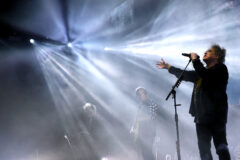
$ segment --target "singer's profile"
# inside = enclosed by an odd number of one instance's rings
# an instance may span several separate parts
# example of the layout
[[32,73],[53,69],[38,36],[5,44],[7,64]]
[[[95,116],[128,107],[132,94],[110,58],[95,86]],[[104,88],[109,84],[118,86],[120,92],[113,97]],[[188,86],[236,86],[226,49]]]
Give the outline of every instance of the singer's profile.
[[[228,70],[224,62],[225,62],[226,50],[218,45],[214,44],[206,51],[204,55],[203,60],[206,64],[206,68],[202,63],[196,53],[190,53],[190,57],[193,64],[194,70],[190,71],[186,71],[183,76],[183,80],[193,82],[194,86],[192,94],[191,104],[189,113],[194,117],[194,122],[195,122],[198,141],[198,146],[200,154],[201,160],[212,160],[211,147],[211,140],[213,140],[219,160],[230,160],[230,156],[228,146],[226,135],[226,128],[228,109],[228,104],[227,95],[226,91],[228,82]],[[178,77],[182,71],[181,69],[175,67],[170,65],[162,59],[161,61],[157,63],[157,67],[161,69],[168,69],[169,73],[170,73]]]

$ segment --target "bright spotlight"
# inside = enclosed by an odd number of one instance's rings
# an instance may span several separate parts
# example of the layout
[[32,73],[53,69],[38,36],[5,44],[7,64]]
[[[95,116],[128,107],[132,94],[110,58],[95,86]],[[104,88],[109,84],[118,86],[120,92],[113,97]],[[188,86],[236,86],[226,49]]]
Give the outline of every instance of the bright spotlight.
[[100,159],[102,160],[108,160],[108,158],[107,157],[103,157],[103,158]]
[[67,45],[69,48],[72,48],[72,43],[69,42]]
[[107,47],[104,48],[105,51],[109,51],[111,49]]
[[33,39],[31,39],[29,40],[31,44],[34,44],[35,42],[35,40]]

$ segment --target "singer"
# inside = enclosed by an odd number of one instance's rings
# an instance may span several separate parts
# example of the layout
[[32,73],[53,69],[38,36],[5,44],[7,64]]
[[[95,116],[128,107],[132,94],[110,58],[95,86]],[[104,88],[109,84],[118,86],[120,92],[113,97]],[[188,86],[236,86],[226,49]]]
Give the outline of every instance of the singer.
[[[204,67],[196,53],[190,53],[190,57],[193,64],[194,70],[185,72],[183,80],[193,82],[194,86],[192,96],[190,109],[189,113],[194,117],[194,121],[196,125],[196,129],[198,141],[198,144],[201,160],[212,160],[211,150],[211,141],[212,137],[216,150],[217,155],[218,153],[219,160],[230,160],[230,156],[226,136],[226,128],[228,108],[228,104],[226,91],[228,80],[228,71],[226,65],[224,64],[226,52],[227,51],[216,44],[211,46],[209,50],[206,51],[202,60],[206,63],[206,67]],[[168,69],[169,73],[170,73],[178,77],[182,70],[172,66],[167,63],[162,59],[161,61],[157,63],[157,67],[161,69]]]

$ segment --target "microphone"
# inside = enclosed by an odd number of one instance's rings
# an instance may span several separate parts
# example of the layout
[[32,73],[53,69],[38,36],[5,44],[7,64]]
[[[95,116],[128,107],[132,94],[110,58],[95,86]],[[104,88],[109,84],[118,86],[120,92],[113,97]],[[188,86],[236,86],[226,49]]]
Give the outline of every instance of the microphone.
[[183,56],[191,58],[191,55],[188,53],[182,53]]
[[[188,57],[191,59],[191,54],[187,53],[182,53],[183,56]],[[198,59],[201,57],[197,56]]]

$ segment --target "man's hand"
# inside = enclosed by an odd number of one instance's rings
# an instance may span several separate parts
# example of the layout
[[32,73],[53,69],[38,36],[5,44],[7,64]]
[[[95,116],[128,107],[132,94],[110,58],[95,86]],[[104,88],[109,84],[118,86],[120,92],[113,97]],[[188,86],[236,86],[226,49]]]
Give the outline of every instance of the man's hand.
[[199,58],[198,54],[194,53],[190,53],[191,59],[192,60],[194,60]]
[[158,67],[156,68],[163,69],[169,69],[170,67],[171,66],[162,59],[160,60],[162,61],[158,61],[156,65]]

